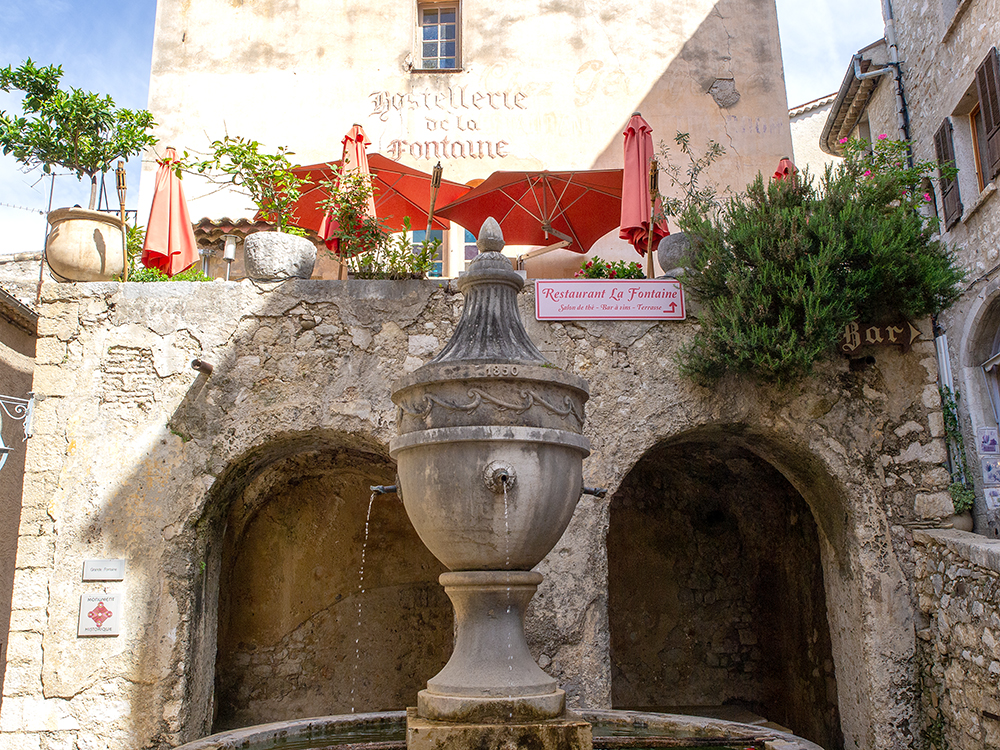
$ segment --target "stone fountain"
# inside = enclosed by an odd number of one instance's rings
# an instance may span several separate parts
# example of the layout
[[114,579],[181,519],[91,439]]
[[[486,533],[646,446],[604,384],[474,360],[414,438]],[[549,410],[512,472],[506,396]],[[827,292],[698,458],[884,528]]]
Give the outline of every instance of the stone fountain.
[[278,750],[286,746],[402,749],[402,721],[408,750],[515,750],[592,750],[592,724],[605,734],[597,739],[601,747],[643,747],[684,738],[716,746],[723,742],[781,750],[821,750],[818,746],[779,730],[730,722],[673,715],[582,709],[580,717],[566,713],[564,691],[532,660],[524,634],[524,614],[542,576],[532,570],[559,541],[583,492],[602,493],[582,487],[582,462],[589,452],[589,441],[582,434],[588,383],[549,364],[529,338],[519,318],[515,299],[524,282],[501,253],[503,239],[496,221],[487,220],[477,243],[481,252],[457,285],[466,298],[463,315],[450,342],[436,358],[400,381],[392,397],[396,405],[399,436],[389,444],[398,465],[398,490],[414,527],[430,551],[450,570],[439,577],[456,610],[456,639],[451,659],[417,696],[417,706],[406,711],[297,719],[224,732],[186,744],[177,750]]
[[590,725],[565,713],[565,692],[533,661],[524,634],[525,610],[543,576],[532,570],[557,543],[570,521],[582,491],[582,461],[589,453],[589,442],[582,433],[587,382],[548,363],[529,338],[519,318],[515,299],[524,282],[501,252],[504,244],[498,223],[488,219],[477,243],[480,253],[457,283],[466,300],[463,315],[449,343],[434,359],[400,381],[391,398],[397,406],[398,437],[389,444],[398,468],[398,490],[409,518],[426,547],[450,570],[439,578],[453,604],[456,617],[455,651],[441,672],[429,680],[406,720],[408,748],[523,746],[530,736],[530,746],[552,748],[590,748]]

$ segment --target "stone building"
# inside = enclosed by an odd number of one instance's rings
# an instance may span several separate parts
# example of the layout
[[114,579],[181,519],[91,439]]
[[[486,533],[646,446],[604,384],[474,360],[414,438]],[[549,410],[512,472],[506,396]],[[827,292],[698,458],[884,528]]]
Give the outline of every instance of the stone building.
[[[318,714],[403,708],[445,659],[451,645],[451,611],[435,580],[443,568],[425,551],[394,497],[371,500],[369,486],[392,483],[393,381],[435,356],[454,331],[463,302],[448,280],[385,282],[295,280],[284,283],[44,284],[32,381],[37,404],[27,453],[0,728],[0,750],[165,749],[223,728]],[[917,321],[923,335],[908,352],[883,347],[826,363],[805,383],[783,390],[731,378],[708,390],[679,377],[675,357],[697,329],[695,321],[537,321],[530,283],[518,302],[530,334],[553,365],[588,378],[586,485],[607,487],[606,498],[584,496],[563,539],[537,569],[546,576],[527,616],[532,653],[566,690],[571,706],[747,712],[778,722],[830,749],[888,750],[915,745],[943,723],[961,720],[956,695],[939,687],[968,671],[981,745],[993,742],[990,675],[1000,671],[996,541],[939,527],[951,516],[946,442],[931,321]],[[622,125],[639,108],[663,138],[680,129],[726,144],[722,184],[742,185],[791,151],[772,1],[758,0],[656,4],[588,6],[518,3],[367,5],[159,2],[151,102],[163,142],[196,149],[223,131],[293,148],[304,163],[338,156],[340,136],[358,119],[381,150],[426,170],[428,149],[460,180],[502,167],[616,166]],[[458,9],[461,55],[424,58],[413,37],[428,24],[445,34],[445,9]],[[191,182],[186,192],[217,221],[244,207],[237,197],[199,198]],[[455,129],[478,133],[453,150]]]
[[993,468],[998,457],[996,439],[1000,401],[998,382],[1000,303],[1000,202],[993,197],[1000,168],[1000,66],[996,50],[1000,40],[1000,4],[994,0],[941,0],[929,3],[898,0],[883,5],[887,36],[855,54],[821,137],[821,146],[830,154],[840,153],[840,139],[850,136],[872,139],[881,135],[910,140],[915,160],[955,164],[958,178],[929,180],[925,186],[932,210],[940,221],[940,237],[952,248],[966,273],[961,300],[935,320],[936,349],[943,382],[957,402],[957,426],[949,440],[951,472],[975,487],[975,534],[924,532],[917,535],[915,583],[919,596],[918,632],[925,669],[921,689],[923,731],[952,747],[994,747],[1000,745],[1000,649],[995,636],[1000,623],[996,611],[1000,570],[996,538],[1000,537],[1000,478]]
[[[640,111],[653,128],[654,140],[671,143],[676,131],[689,132],[696,149],[713,139],[725,145],[729,155],[711,175],[721,187],[741,188],[760,172],[768,175],[791,149],[775,7],[771,0],[689,0],[669,4],[608,2],[592,5],[516,0],[500,5],[482,0],[358,4],[307,0],[299,3],[160,0],[157,11],[149,102],[161,144],[200,153],[226,133],[254,138],[270,149],[288,145],[302,165],[340,159],[343,138],[354,122],[361,124],[373,144],[368,149],[427,172],[440,160],[445,178],[462,183],[485,178],[497,170],[570,170],[622,167],[622,132],[633,111]],[[248,198],[208,185],[192,174],[184,179],[192,217],[239,219],[253,214]],[[527,262],[531,277],[571,277],[583,258],[565,249]],[[457,227],[446,236],[444,276],[456,276],[464,267],[468,237]],[[597,244],[592,254],[638,260],[634,250],[612,234]],[[155,160],[148,158],[140,205],[149,207]]]

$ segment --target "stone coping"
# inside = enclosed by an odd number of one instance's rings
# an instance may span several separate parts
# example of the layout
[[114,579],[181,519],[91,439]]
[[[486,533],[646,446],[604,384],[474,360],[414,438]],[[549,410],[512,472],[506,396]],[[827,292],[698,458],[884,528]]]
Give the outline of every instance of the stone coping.
[[915,543],[927,546],[933,544],[940,544],[972,563],[994,572],[1000,573],[1000,539],[992,539],[969,532],[954,530],[937,529],[933,530],[913,530],[913,536]]

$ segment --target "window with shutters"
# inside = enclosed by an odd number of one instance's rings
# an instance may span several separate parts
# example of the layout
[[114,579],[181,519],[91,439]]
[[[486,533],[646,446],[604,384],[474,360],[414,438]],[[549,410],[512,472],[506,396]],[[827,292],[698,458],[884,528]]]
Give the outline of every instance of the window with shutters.
[[976,151],[977,172],[980,176],[980,190],[995,179],[1000,172],[1000,59],[994,46],[976,71],[976,88],[978,103],[970,117],[973,136],[973,144]]
[[420,2],[417,7],[418,24],[417,35],[417,50],[419,62],[418,70],[456,70],[460,68],[460,5],[456,2]]
[[[954,177],[947,177],[939,170],[939,183],[941,192],[945,227],[949,230],[961,217],[963,209],[960,197],[958,179]],[[934,142],[936,158],[940,166],[955,166],[955,155],[951,120],[946,118],[934,136]]]

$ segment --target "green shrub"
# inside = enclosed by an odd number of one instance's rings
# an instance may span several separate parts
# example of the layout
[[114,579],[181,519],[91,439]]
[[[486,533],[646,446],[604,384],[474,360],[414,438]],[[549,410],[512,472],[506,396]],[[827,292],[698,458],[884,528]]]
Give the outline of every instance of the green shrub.
[[936,313],[957,300],[962,275],[949,251],[933,237],[937,224],[918,210],[928,197],[918,186],[935,165],[928,163],[906,166],[906,145],[881,136],[871,151],[863,142],[849,142],[844,163],[828,169],[815,188],[808,176],[765,184],[760,176],[741,194],[725,202],[715,215],[704,216],[691,209],[681,219],[681,227],[691,236],[695,254],[683,282],[703,308],[698,317],[701,326],[692,343],[681,352],[681,372],[706,385],[728,372],[744,373],[762,381],[785,383],[809,374],[817,361],[831,357],[846,325],[855,321],[880,324]]

